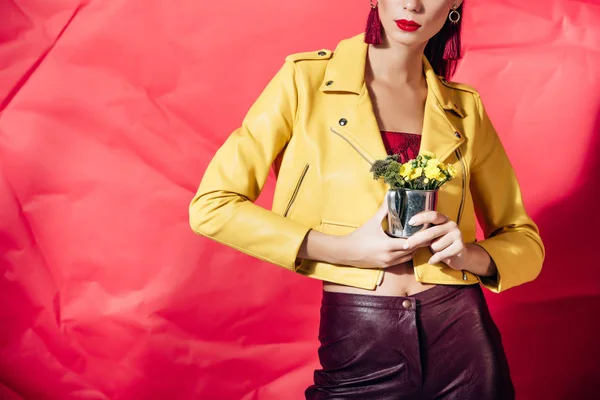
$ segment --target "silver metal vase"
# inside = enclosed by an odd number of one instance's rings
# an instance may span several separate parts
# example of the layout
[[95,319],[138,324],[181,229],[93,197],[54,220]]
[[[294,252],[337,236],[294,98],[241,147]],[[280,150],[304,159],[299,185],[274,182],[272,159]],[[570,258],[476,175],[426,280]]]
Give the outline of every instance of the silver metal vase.
[[429,228],[429,224],[414,226],[409,225],[408,222],[412,217],[424,211],[431,211],[436,210],[438,191],[434,190],[391,189],[387,193],[388,212],[387,223],[387,233],[391,236],[401,238],[408,238],[423,229]]

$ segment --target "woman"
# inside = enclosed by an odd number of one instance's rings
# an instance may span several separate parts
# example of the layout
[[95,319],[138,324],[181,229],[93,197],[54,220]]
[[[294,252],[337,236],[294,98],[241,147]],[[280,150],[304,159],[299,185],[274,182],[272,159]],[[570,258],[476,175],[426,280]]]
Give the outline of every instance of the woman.
[[[448,82],[460,53],[461,0],[382,0],[372,6],[366,33],[342,41],[334,52],[324,50],[291,55],[249,111],[241,127],[233,133],[215,155],[190,206],[190,222],[194,231],[258,258],[323,281],[319,356],[322,368],[315,372],[315,383],[306,390],[306,399],[514,399],[514,391],[500,337],[487,308],[479,283],[496,293],[532,280],[539,274],[545,251],[536,226],[525,211],[519,186],[509,160],[474,88]],[[409,239],[388,238],[381,226],[386,214],[385,183],[371,179],[370,163],[395,152],[405,161],[421,151],[431,151],[458,171],[457,177],[440,188],[437,212],[420,213],[412,224],[433,224]],[[271,212],[254,205],[272,165],[278,178]],[[476,211],[487,239],[476,243]]]

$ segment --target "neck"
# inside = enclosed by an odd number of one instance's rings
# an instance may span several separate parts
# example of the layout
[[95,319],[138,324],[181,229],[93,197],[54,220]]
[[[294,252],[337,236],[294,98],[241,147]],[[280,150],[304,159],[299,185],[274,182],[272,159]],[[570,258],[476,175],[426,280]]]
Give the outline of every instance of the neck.
[[377,46],[370,45],[368,51],[368,66],[371,74],[374,79],[388,81],[399,84],[421,85],[425,80],[423,72],[423,58],[424,47],[412,48],[387,39],[384,34],[384,43]]

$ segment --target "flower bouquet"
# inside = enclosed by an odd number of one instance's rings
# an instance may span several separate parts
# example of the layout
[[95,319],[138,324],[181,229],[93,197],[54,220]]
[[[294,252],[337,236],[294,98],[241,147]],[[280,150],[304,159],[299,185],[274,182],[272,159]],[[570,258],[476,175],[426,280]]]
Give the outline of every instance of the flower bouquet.
[[441,163],[432,152],[421,152],[423,153],[405,163],[399,163],[397,155],[391,155],[382,160],[375,161],[371,167],[374,179],[382,179],[391,187],[387,194],[388,210],[388,221],[387,232],[390,236],[406,238],[421,230],[429,227],[424,225],[412,226],[407,223],[413,216],[424,211],[436,210],[438,189],[456,176],[456,171],[453,166]]

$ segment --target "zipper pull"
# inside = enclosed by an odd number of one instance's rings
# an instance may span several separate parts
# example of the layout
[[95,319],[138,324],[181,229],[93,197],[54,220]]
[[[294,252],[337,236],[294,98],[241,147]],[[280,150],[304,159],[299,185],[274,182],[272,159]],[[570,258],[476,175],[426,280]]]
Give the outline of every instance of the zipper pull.
[[468,280],[468,278],[466,273],[463,269],[462,273],[463,275],[463,280],[466,281]]

